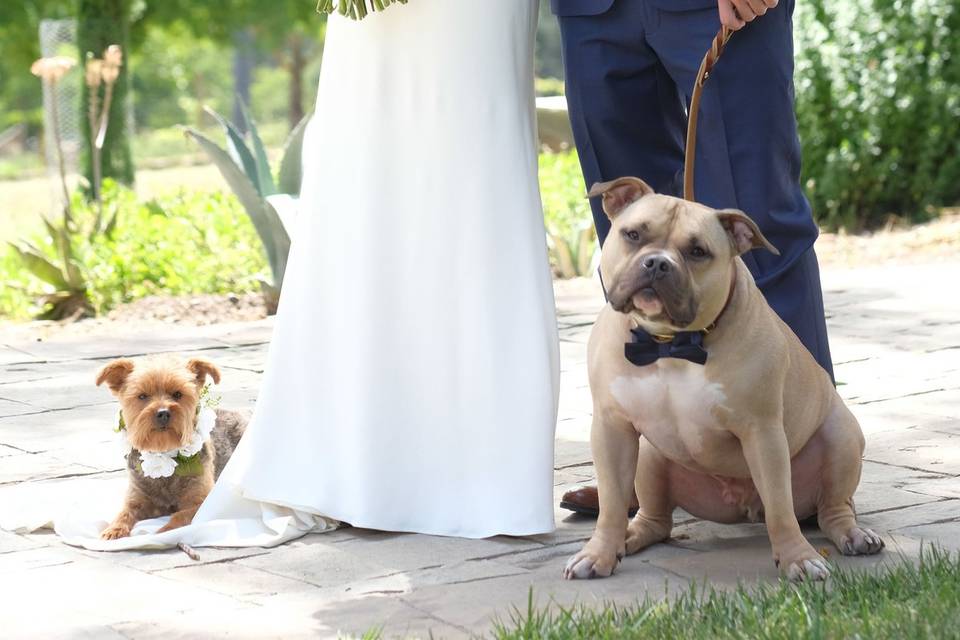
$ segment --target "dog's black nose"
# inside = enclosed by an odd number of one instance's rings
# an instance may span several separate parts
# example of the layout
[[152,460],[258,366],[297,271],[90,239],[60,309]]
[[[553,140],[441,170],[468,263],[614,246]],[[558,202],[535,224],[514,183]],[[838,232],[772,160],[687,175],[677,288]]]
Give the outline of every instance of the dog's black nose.
[[169,422],[171,415],[170,411],[167,409],[159,409],[156,414],[156,421],[161,425],[165,425]]
[[672,266],[669,259],[665,256],[661,254],[651,255],[644,259],[643,264],[644,268],[648,271],[653,272],[654,277],[660,277],[666,274],[671,270]]

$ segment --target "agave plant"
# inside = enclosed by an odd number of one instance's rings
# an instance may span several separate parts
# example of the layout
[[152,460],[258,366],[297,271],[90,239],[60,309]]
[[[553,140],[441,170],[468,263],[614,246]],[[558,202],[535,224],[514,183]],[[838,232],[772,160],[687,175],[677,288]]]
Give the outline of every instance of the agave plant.
[[551,262],[558,277],[563,278],[589,276],[597,245],[597,239],[592,220],[590,205],[585,197],[578,159],[574,152],[567,151],[558,153],[542,153],[539,158],[541,191],[543,200],[546,230]]
[[242,104],[243,114],[249,128],[249,140],[242,134],[237,126],[210,108],[204,109],[225,129],[226,147],[222,147],[195,129],[184,126],[185,134],[197,142],[214,163],[243,206],[261,239],[271,270],[271,281],[259,280],[269,313],[274,313],[278,303],[290,247],[290,240],[287,228],[296,212],[302,174],[301,156],[304,134],[309,116],[300,121],[287,138],[275,181],[268,160],[266,152],[255,123],[246,106]]
[[592,222],[578,229],[572,229],[565,234],[548,225],[548,245],[557,275],[561,278],[566,279],[577,277],[589,277],[591,273],[591,267],[597,244],[597,237]]
[[56,259],[50,259],[45,252],[29,241],[22,240],[17,243],[9,243],[31,274],[53,287],[54,291],[39,296],[44,309],[38,318],[50,320],[75,319],[94,315],[94,309],[89,296],[86,278],[74,253],[73,242],[66,221],[59,227],[45,218],[44,222],[55,249]]

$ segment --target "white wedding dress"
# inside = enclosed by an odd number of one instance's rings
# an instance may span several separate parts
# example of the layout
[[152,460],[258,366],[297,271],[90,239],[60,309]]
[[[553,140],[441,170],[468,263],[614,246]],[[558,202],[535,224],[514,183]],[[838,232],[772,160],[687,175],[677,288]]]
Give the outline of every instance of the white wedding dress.
[[154,535],[163,520],[142,523],[129,539],[106,542],[95,539],[102,523],[57,522],[57,530],[68,542],[101,549],[160,547],[183,542],[196,546],[269,546],[343,522],[365,528],[466,537],[539,534],[553,530],[553,447],[559,383],[559,360],[554,305],[538,188],[532,59],[537,0],[414,0],[358,22],[332,16],[327,33],[316,114],[307,132],[301,206],[291,234],[292,249],[262,386],[249,430],[191,526]]

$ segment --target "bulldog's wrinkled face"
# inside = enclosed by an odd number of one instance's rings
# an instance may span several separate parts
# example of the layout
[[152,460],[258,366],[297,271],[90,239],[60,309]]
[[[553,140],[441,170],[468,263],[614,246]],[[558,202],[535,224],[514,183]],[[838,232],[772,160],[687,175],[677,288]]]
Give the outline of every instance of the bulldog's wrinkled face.
[[746,214],[736,210],[717,210],[669,196],[655,194],[650,186],[637,178],[628,177],[592,186],[589,197],[602,196],[604,209],[613,225],[602,249],[601,272],[611,306],[621,313],[637,313],[650,324],[663,331],[702,329],[709,325],[722,310],[730,291],[733,259],[746,251],[760,246],[777,253]]

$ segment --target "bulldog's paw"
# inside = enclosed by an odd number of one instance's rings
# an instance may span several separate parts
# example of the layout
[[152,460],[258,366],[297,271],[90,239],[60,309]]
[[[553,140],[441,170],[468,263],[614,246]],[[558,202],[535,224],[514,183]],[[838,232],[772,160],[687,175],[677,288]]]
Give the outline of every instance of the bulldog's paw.
[[797,582],[810,580],[815,581],[826,580],[830,574],[830,570],[825,558],[818,553],[805,539],[802,545],[797,545],[785,553],[780,554],[776,562],[781,571],[790,581]]
[[130,527],[123,525],[116,525],[116,524],[108,527],[100,533],[100,538],[106,540],[112,540],[130,536]]
[[884,548],[885,544],[880,536],[870,529],[866,529],[855,526],[837,541],[837,546],[841,553],[845,555],[869,555],[876,554]]
[[670,528],[660,526],[647,522],[635,519],[630,522],[628,527],[625,546],[626,554],[631,555],[636,553],[656,543],[661,542],[669,538],[670,532]]
[[624,556],[624,551],[621,547],[619,551],[614,547],[595,543],[592,539],[581,551],[570,558],[563,571],[563,577],[568,580],[577,579],[590,579],[610,576]]

